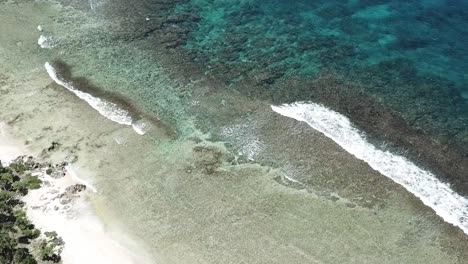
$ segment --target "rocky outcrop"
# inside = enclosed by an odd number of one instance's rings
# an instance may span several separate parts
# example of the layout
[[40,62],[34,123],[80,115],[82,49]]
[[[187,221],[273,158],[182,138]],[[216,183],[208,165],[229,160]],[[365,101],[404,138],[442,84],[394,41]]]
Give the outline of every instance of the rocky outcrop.
[[[42,189],[46,190],[40,199],[44,201],[43,205],[36,208],[37,209],[42,208],[43,211],[53,207],[54,210],[68,209],[68,207],[63,206],[69,204],[79,197],[87,188],[85,184],[74,184],[64,187],[63,184],[59,183],[67,174],[66,166],[68,166],[68,162],[62,162],[57,164],[53,164],[46,162],[40,162],[32,156],[20,156],[12,162],[12,169],[19,175],[28,175],[26,174],[36,175],[42,182]],[[57,146],[56,144],[52,144],[52,146]],[[58,204],[54,201],[58,200]]]

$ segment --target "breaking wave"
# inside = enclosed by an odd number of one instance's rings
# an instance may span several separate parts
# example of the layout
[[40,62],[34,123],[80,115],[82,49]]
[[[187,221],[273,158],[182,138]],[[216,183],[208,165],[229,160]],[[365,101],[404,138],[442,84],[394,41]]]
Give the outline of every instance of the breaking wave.
[[55,42],[52,37],[43,35],[40,35],[40,36],[37,43],[40,47],[46,49],[50,49],[54,47],[55,47]]
[[357,158],[364,161],[369,164],[372,168],[401,185],[420,199],[426,205],[430,207],[441,217],[447,222],[456,226],[463,230],[464,233],[468,234],[468,200],[453,191],[448,184],[442,182],[438,179],[430,172],[420,168],[404,157],[392,153],[388,151],[379,150],[367,141],[360,131],[353,127],[349,119],[342,115],[321,105],[313,103],[298,102],[279,106],[271,106],[272,110],[281,115],[292,118],[305,123],[324,134]]
[[145,135],[148,130],[148,125],[145,121],[141,120],[136,120],[138,121],[133,122],[132,126],[135,132],[140,135]]
[[68,82],[61,79],[54,68],[50,63],[46,62],[45,67],[51,79],[55,81],[59,85],[67,89],[72,92],[81,99],[87,102],[90,106],[96,110],[102,115],[110,120],[118,123],[124,125],[132,125],[133,121],[131,116],[129,112],[125,110],[120,108],[114,103],[105,101],[105,100],[95,97],[87,93],[81,91],[74,88],[72,84]]

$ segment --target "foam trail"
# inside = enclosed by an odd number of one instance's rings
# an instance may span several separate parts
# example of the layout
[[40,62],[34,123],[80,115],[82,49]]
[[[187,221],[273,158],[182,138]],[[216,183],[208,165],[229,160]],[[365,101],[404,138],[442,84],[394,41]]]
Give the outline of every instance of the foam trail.
[[380,150],[368,142],[356,128],[354,128],[348,118],[319,104],[298,102],[293,104],[287,104],[280,106],[271,106],[272,110],[284,116],[292,118],[306,123],[313,128],[319,131],[334,141],[344,149],[358,158],[366,162],[374,169],[401,185],[420,199],[426,205],[430,207],[441,217],[447,222],[456,226],[463,230],[464,234],[468,234],[468,199],[456,193],[446,184],[437,179],[433,174],[418,167],[413,163],[404,157]]
[[54,68],[50,63],[46,62],[45,67],[49,75],[56,83],[72,92],[80,98],[87,102],[90,106],[99,112],[99,113],[112,121],[125,125],[132,125],[132,119],[128,111],[119,108],[116,104],[102,100],[102,99],[94,97],[87,93],[78,90],[73,87],[71,83],[61,80],[57,74]]
[[[37,43],[41,48],[46,49],[53,49],[51,48],[55,47],[54,40],[49,36],[40,35],[40,36]],[[38,28],[41,32],[42,30],[42,29],[39,25]]]
[[132,126],[135,132],[140,135],[145,135],[148,129],[148,125],[142,120],[136,120],[138,121],[133,122]]

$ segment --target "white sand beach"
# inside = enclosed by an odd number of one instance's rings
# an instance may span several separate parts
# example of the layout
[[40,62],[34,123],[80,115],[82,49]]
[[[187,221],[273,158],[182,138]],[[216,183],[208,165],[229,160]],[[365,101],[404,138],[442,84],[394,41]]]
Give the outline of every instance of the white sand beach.
[[[87,200],[87,194],[96,190],[91,186],[87,185],[87,190],[82,194],[69,202],[63,203],[59,198],[59,194],[64,192],[67,187],[77,184],[83,184],[84,181],[80,180],[77,172],[68,165],[66,175],[61,178],[55,179],[43,172],[37,175],[44,183],[39,190],[32,190],[25,198],[27,215],[34,224],[42,231],[56,231],[65,242],[65,246],[61,255],[64,264],[100,264],[104,263],[127,264],[139,264],[152,263],[140,253],[138,253],[125,247],[119,240],[125,239],[127,244],[131,241],[120,233],[117,239],[117,234],[108,230],[96,215]],[[8,133],[8,128],[6,124],[0,122],[0,158],[2,162],[8,163],[21,155],[27,155],[31,153],[26,147]]]

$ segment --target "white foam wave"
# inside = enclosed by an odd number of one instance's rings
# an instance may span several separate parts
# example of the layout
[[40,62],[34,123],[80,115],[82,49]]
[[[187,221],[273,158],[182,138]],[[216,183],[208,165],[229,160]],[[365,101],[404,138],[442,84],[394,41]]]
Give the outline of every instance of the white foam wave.
[[54,68],[50,63],[46,62],[45,67],[49,75],[56,83],[72,92],[77,96],[87,102],[90,106],[96,110],[102,115],[112,121],[125,125],[132,125],[132,119],[128,111],[124,110],[120,108],[115,104],[95,97],[87,93],[80,91],[76,89],[69,83],[60,79],[57,74]]
[[[54,47],[55,47],[55,42],[52,37],[43,35],[40,35],[39,39],[38,40],[38,44],[41,48],[50,49]],[[41,29],[42,31],[42,28]]]
[[132,126],[136,133],[140,135],[145,135],[149,128],[147,123],[146,123],[142,120],[138,120],[134,122],[133,122]]
[[254,161],[257,157],[259,153],[263,150],[263,144],[255,132],[255,129],[253,129],[252,124],[247,125],[246,123],[241,125],[235,125],[221,128],[221,134],[227,137],[240,141],[241,145],[238,154],[246,157],[250,161]]
[[447,222],[458,227],[468,234],[468,200],[453,191],[448,184],[444,183],[439,180],[431,173],[420,168],[404,157],[380,150],[368,142],[356,128],[354,128],[348,118],[338,113],[318,104],[312,103],[296,103],[280,106],[271,106],[272,110],[284,116],[292,118],[306,123],[313,128],[319,131],[334,141],[344,149],[358,158],[366,162],[375,170],[388,177],[405,188],[416,196],[426,205],[430,207],[441,217]]
[[91,10],[95,10],[104,4],[105,1],[101,0],[88,0],[89,5]]

